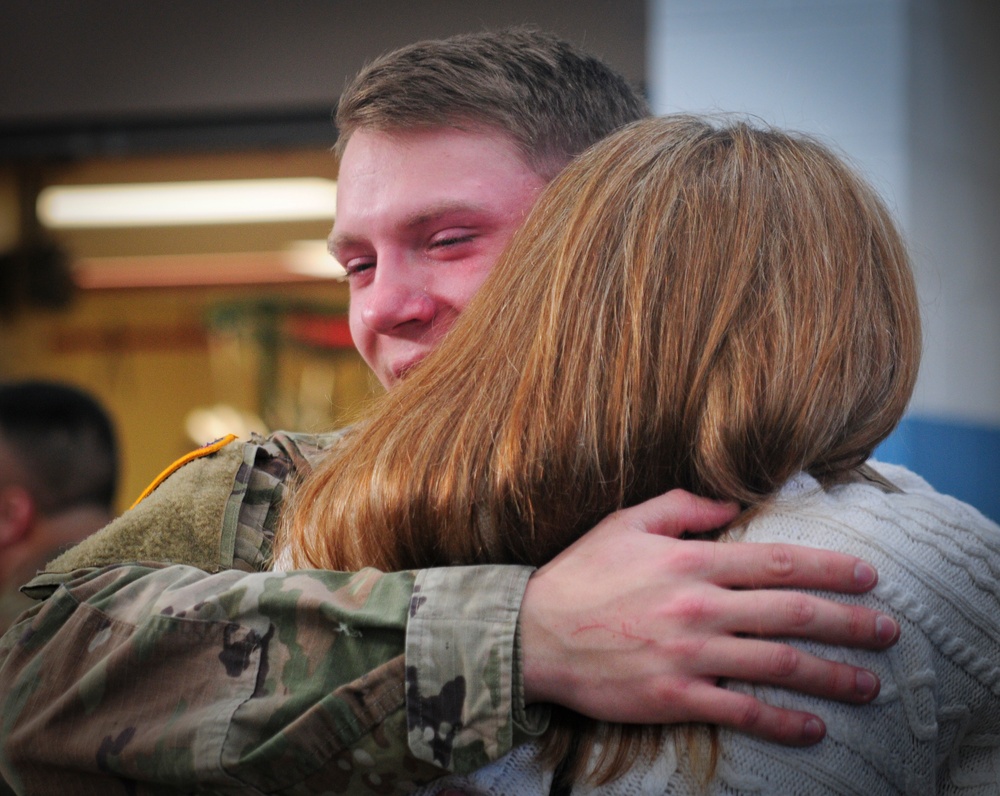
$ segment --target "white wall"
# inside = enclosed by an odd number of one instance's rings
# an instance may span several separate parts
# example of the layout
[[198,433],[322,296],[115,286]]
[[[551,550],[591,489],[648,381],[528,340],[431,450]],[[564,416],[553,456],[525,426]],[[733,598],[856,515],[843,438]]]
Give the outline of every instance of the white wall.
[[924,374],[913,411],[957,417],[1000,429],[1000,34],[1000,3],[975,0],[921,0],[911,3],[911,77],[908,96],[909,119],[911,206],[911,238],[922,295],[925,330]]
[[651,0],[648,55],[650,97],[655,111],[747,111],[779,125],[817,133],[844,150],[864,170],[898,213],[913,252],[925,323],[925,358],[911,412],[1000,426],[1000,71],[999,4],[962,0]]

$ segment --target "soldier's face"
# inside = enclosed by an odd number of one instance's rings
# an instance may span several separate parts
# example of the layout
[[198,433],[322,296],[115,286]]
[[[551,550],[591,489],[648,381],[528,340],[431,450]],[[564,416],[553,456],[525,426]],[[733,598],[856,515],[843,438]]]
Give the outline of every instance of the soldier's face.
[[352,135],[344,151],[339,171],[336,218],[330,237],[330,251],[347,271],[350,290],[350,328],[356,347],[384,386],[390,388],[437,345],[483,282],[510,237],[519,226],[546,182],[526,165],[512,143],[501,133],[460,131],[449,127],[389,133],[360,130]]

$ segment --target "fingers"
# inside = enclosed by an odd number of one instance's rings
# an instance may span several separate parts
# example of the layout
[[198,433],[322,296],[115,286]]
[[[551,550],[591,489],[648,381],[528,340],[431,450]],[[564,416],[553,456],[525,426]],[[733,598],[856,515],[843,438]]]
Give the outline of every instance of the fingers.
[[860,593],[870,590],[877,582],[877,572],[870,564],[854,556],[826,550],[786,544],[729,543],[717,547],[711,553],[709,579],[716,584],[732,588],[759,589],[779,587],[789,587],[849,593]]
[[649,533],[676,538],[685,533],[702,533],[723,527],[739,515],[738,503],[714,501],[679,489],[676,489],[619,512],[619,517],[634,529]]
[[880,691],[880,681],[874,673],[864,668],[821,658],[790,645],[754,639],[716,638],[704,645],[697,665],[700,673],[706,676],[731,679],[749,683],[775,686],[788,690],[845,703],[864,704],[874,699]]
[[698,707],[690,712],[688,720],[719,725],[769,741],[791,746],[808,746],[819,742],[826,735],[826,729],[820,718],[808,713],[778,708],[767,704],[749,695],[730,691],[702,681],[691,686],[686,693],[687,700]]
[[[718,585],[734,588],[757,589],[784,587],[853,593],[867,592],[877,584],[877,571],[868,563],[854,556],[827,550],[788,544],[728,543],[719,547],[706,547],[709,543],[689,541],[683,554],[689,571],[702,570],[699,574]],[[631,529],[674,538],[686,533],[699,534],[722,527],[736,518],[740,510],[736,503],[715,501],[680,490],[674,490],[619,512],[616,516]]]
[[880,650],[893,645],[898,639],[900,631],[898,623],[886,614],[857,605],[843,604],[811,595],[790,591],[723,591],[718,594],[717,615],[730,632],[764,637],[775,636],[809,639],[831,645]]

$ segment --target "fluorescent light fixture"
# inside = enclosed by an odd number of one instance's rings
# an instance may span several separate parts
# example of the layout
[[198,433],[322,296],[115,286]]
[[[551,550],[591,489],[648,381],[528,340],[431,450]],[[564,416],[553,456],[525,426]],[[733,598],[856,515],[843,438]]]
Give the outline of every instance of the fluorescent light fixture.
[[37,205],[38,219],[49,228],[139,227],[150,226],[268,222],[318,219],[333,221],[337,183],[323,178],[273,179],[103,185],[51,186],[40,192]]

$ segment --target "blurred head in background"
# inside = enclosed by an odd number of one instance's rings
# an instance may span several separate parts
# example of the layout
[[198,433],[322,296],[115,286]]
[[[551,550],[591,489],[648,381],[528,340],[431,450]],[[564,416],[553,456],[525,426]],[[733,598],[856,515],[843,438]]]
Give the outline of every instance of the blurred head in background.
[[118,454],[114,427],[108,414],[93,397],[70,385],[44,381],[0,382],[0,605],[0,626],[14,618],[7,614],[22,603],[16,589],[54,556],[104,526],[115,516],[113,506],[118,477]]

